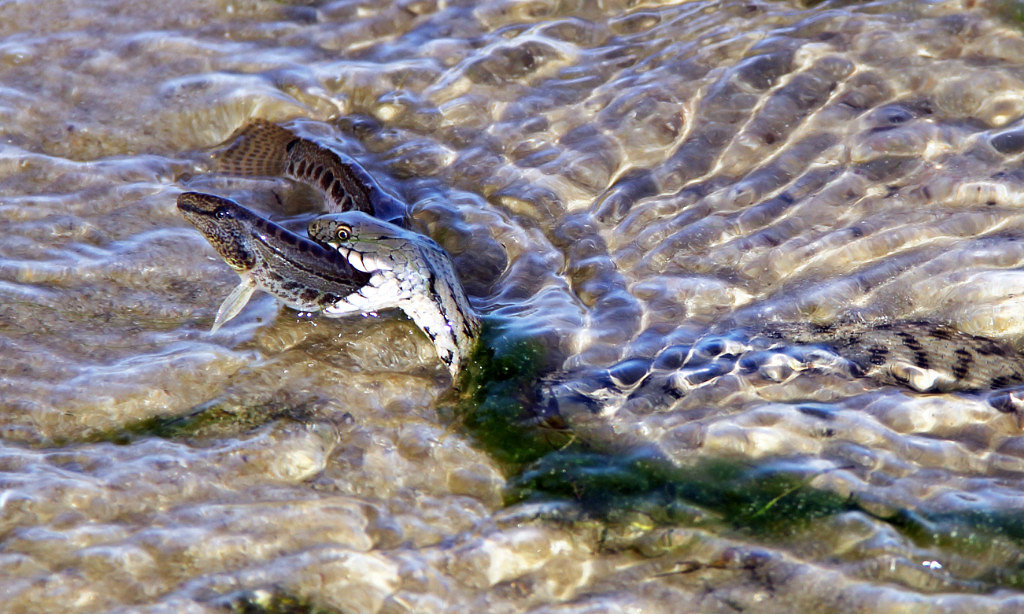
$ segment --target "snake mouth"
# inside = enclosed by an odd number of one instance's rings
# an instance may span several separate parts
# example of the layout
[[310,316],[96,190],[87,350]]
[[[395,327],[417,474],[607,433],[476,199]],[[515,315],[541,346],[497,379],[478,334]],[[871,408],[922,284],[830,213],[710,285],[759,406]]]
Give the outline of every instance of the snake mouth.
[[[295,309],[320,310],[331,316],[399,308],[432,340],[439,357],[455,379],[479,335],[479,323],[464,295],[447,254],[430,239],[379,217],[380,194],[374,199],[372,179],[334,153],[272,125],[260,122],[220,154],[228,169],[250,174],[263,168],[315,187],[343,211],[318,217],[307,226],[308,238],[297,234],[228,199],[198,192],[183,192],[176,203],[183,216],[199,230],[227,263],[242,274],[243,282],[222,306],[216,321],[221,324],[235,315],[255,289],[266,291]],[[354,233],[355,224],[363,231]],[[346,225],[344,234],[337,232]]]
[[368,282],[369,276],[354,266],[349,260],[335,250],[297,235],[290,234],[287,241],[280,235],[255,232],[251,235],[254,240],[254,244],[263,254],[265,258],[279,262],[286,262],[297,271],[302,271],[309,275],[327,282],[348,286],[358,287]]

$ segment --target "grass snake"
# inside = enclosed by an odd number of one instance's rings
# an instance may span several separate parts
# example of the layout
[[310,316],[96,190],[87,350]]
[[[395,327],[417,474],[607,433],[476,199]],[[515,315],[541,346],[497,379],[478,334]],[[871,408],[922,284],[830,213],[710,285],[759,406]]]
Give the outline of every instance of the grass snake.
[[[309,239],[293,234],[228,199],[190,192],[179,196],[178,207],[243,279],[217,312],[214,330],[239,312],[256,288],[265,291],[295,309],[335,317],[399,307],[431,340],[455,382],[478,338],[481,329],[447,253],[430,238],[387,221],[400,218],[405,206],[382,190],[357,163],[272,123],[259,120],[242,128],[227,147],[216,153],[222,172],[240,175],[281,175],[314,187],[323,194],[330,213],[309,222]],[[925,322],[888,322],[877,325],[850,322],[819,326],[803,323],[773,324],[741,341],[713,335],[689,348],[667,347],[654,358],[633,358],[582,377],[547,377],[547,413],[572,413],[570,407],[597,414],[615,405],[613,400],[643,395],[651,398],[664,397],[664,405],[728,372],[757,372],[767,379],[781,381],[807,370],[834,370],[852,378],[864,378],[926,392],[1006,390],[989,396],[989,402],[1000,411],[1022,415],[1020,391],[1010,387],[1024,382],[1024,357],[1005,344]]]

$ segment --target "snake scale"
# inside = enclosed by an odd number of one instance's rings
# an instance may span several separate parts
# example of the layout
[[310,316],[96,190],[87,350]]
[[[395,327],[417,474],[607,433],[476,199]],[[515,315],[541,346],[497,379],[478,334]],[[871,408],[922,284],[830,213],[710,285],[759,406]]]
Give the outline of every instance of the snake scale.
[[[386,194],[362,168],[333,151],[269,122],[257,121],[241,129],[227,147],[216,154],[222,173],[245,175],[280,175],[316,188],[323,194],[331,213],[311,221],[307,239],[294,235],[230,200],[189,192],[179,196],[179,208],[244,280],[216,314],[215,329],[239,312],[255,289],[266,291],[292,308],[334,317],[398,307],[433,341],[438,354],[455,380],[478,339],[480,326],[445,250],[428,238],[382,219],[405,209],[400,202]],[[770,379],[783,380],[800,370],[831,369],[923,392],[999,390],[1024,382],[1024,357],[1007,345],[935,323],[900,321],[880,324],[846,323],[818,326],[801,323],[768,325],[741,342],[712,336],[690,347],[670,346],[652,358],[631,358],[551,397],[552,411],[562,402],[583,403],[597,414],[613,399],[653,390],[674,399],[722,374],[738,370],[760,370]],[[1001,411],[1020,414],[1020,402],[1015,393],[990,395],[989,402]],[[232,215],[217,215],[226,206]]]

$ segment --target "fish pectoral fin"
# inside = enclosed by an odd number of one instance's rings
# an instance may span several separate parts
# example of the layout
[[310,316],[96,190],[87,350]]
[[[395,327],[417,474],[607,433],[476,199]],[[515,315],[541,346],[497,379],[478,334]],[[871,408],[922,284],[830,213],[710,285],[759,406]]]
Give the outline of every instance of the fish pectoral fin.
[[236,316],[246,305],[257,288],[256,282],[250,276],[243,276],[240,282],[223,301],[218,310],[211,330],[211,334],[216,333],[221,326]]

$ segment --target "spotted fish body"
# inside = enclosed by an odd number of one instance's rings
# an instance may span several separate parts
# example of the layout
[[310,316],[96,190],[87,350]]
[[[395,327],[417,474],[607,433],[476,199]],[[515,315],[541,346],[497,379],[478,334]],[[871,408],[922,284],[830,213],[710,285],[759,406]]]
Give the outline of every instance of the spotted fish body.
[[328,212],[361,211],[389,221],[401,218],[406,208],[401,202],[387,194],[358,163],[308,139],[302,138],[285,128],[264,120],[255,120],[237,131],[229,141],[228,145],[214,154],[217,161],[217,170],[227,174],[245,176],[282,176],[311,186],[323,194]]
[[178,196],[177,205],[184,217],[198,229],[217,252],[240,276],[241,282],[223,302],[215,319],[213,331],[238,314],[256,290],[267,292],[294,309],[310,312],[322,311],[367,283],[370,275],[353,267],[335,251],[295,234],[228,199],[201,193],[187,192]]
[[475,344],[481,326],[471,307],[446,252],[431,239],[359,212],[322,215],[310,223],[308,232],[311,239],[337,250],[353,267],[372,276],[367,284],[324,310],[326,316],[339,316],[357,312],[366,313],[391,308],[399,308],[431,339],[441,360],[445,363],[454,379],[466,361]]

